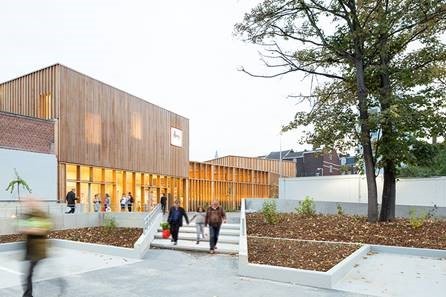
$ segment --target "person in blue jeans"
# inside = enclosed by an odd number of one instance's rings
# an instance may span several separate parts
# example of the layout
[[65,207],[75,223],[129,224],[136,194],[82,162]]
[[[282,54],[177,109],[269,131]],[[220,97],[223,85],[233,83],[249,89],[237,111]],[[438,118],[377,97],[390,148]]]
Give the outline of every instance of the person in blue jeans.
[[214,200],[211,204],[206,213],[205,222],[205,227],[209,225],[210,245],[210,254],[214,254],[218,240],[220,228],[223,222],[226,223],[226,216],[224,211],[222,207],[220,206],[218,201]]
[[183,218],[184,217],[187,223],[188,224],[189,224],[189,220],[187,215],[185,211],[182,207],[179,206],[179,200],[175,200],[174,205],[170,208],[168,216],[168,220],[167,220],[170,226],[170,231],[174,245],[177,245],[179,229],[182,226]]

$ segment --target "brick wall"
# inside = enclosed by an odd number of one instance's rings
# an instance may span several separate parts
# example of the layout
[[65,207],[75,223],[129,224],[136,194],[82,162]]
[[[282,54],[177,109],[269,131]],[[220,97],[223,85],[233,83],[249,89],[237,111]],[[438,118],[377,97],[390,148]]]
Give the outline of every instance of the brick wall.
[[8,113],[0,112],[0,147],[21,150],[42,153],[54,154],[53,146],[54,142],[54,122],[49,120],[45,120]]

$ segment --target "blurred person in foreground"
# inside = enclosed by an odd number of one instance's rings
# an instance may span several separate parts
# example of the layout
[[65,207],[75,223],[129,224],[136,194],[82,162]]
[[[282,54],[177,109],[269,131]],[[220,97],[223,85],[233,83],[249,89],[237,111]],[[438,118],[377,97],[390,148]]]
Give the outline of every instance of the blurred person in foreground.
[[32,297],[32,277],[35,268],[39,262],[47,257],[48,248],[47,237],[52,226],[52,222],[46,213],[40,209],[39,202],[32,198],[28,198],[24,203],[26,209],[22,219],[19,222],[19,231],[25,235],[25,260],[30,261],[25,283],[23,297]]

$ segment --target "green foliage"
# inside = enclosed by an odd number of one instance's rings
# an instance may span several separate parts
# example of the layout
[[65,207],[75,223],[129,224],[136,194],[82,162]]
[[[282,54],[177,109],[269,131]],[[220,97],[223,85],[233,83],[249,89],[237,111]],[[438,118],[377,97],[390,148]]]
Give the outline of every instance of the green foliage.
[[399,168],[398,173],[398,177],[421,177],[442,176],[446,175],[446,143],[438,144],[430,144],[426,142],[422,141],[416,141],[410,150],[411,157],[409,163]]
[[170,227],[168,222],[162,222],[161,221],[160,226],[162,229],[163,230],[168,230]]
[[308,216],[312,216],[316,214],[315,208],[315,204],[312,198],[308,196],[305,196],[304,200],[299,202],[299,207],[295,210],[301,215]]
[[337,211],[337,215],[342,215],[340,216],[344,215],[344,212],[342,206],[338,203],[336,205]]
[[262,213],[265,221],[269,224],[276,224],[278,220],[278,215],[276,203],[275,201],[265,201],[263,204],[262,209]]
[[409,222],[411,226],[413,229],[417,229],[423,226],[428,217],[427,213],[422,213],[419,215],[417,215],[416,209],[412,208],[409,211]]
[[[242,68],[241,70],[253,76],[274,77],[300,71],[310,77],[312,87],[314,77],[324,77],[321,81],[316,80],[309,93],[292,96],[305,105],[283,129],[285,131],[295,129],[302,131],[300,142],[328,149],[336,149],[342,152],[361,145],[363,149],[365,168],[370,172],[375,172],[375,166],[393,173],[399,163],[409,163],[411,156],[409,150],[413,139],[442,136],[446,135],[446,83],[446,46],[442,40],[446,24],[444,0],[392,0],[386,1],[366,0],[312,1],[264,0],[245,15],[243,21],[235,25],[235,32],[246,41],[262,47],[262,61],[271,72],[263,75],[254,74]],[[376,215],[372,209],[377,203],[376,195],[369,194],[369,220],[374,220]],[[368,179],[368,188],[377,187],[372,179]]]
[[17,187],[17,196],[20,201],[20,187],[24,188],[26,190],[30,193],[32,192],[31,188],[30,188],[25,180],[20,177],[16,169],[14,167],[14,173],[15,171],[16,178],[10,181],[6,189],[6,191],[10,191],[11,195],[15,189],[16,185]]
[[117,223],[115,218],[107,215],[105,215],[104,218],[102,226],[109,232],[110,232],[117,228]]

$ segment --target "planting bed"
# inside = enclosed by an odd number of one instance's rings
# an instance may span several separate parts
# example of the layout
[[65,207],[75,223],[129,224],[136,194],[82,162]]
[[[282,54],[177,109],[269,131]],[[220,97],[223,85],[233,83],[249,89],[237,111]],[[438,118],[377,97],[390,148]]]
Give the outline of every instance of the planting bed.
[[[267,224],[260,213],[247,214],[248,252],[249,262],[322,271],[326,271],[356,250],[362,244],[372,244],[423,248],[446,249],[446,220],[427,220],[420,228],[413,228],[408,219],[398,219],[392,222],[378,223],[368,223],[367,218],[358,216],[346,216],[326,215],[304,216],[296,214],[280,214],[276,225]],[[348,243],[354,243],[358,245],[310,242],[315,240]],[[283,239],[298,239],[293,241]]]
[[[48,238],[61,239],[84,242],[116,246],[122,247],[133,248],[133,246],[142,233],[142,228],[119,228],[109,229],[102,227],[94,227],[90,228],[85,228],[51,231]],[[22,240],[22,235],[4,235],[0,236],[0,243],[13,242]]]
[[335,243],[278,239],[268,238],[248,237],[248,260],[250,263],[263,264],[288,267],[308,270],[327,271],[359,248],[361,245],[351,244]]

